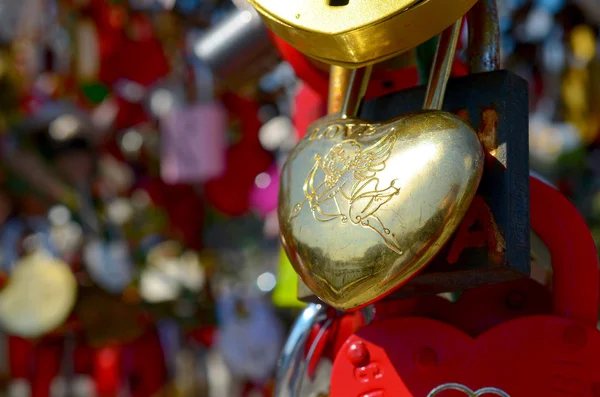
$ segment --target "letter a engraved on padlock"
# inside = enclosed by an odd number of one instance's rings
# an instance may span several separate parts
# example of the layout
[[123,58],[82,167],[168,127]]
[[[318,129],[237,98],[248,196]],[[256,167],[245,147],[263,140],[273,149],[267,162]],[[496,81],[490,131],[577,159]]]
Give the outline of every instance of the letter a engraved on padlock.
[[462,391],[466,396],[471,397],[481,397],[485,395],[494,395],[502,397],[510,397],[510,395],[503,391],[497,388],[493,387],[487,387],[474,391],[468,387],[464,385],[457,383],[448,383],[435,387],[426,397],[431,397],[442,396],[443,391]]

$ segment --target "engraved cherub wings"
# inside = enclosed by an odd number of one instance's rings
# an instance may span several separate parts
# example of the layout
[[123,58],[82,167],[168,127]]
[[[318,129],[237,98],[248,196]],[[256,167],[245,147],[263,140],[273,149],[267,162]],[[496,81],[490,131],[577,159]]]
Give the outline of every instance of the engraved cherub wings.
[[377,211],[399,193],[400,188],[395,186],[395,180],[387,187],[383,189],[379,188],[380,181],[376,174],[384,170],[396,141],[396,134],[390,133],[365,148],[355,139],[347,139],[333,146],[323,158],[320,154],[315,156],[315,163],[305,181],[303,189],[306,198],[292,209],[291,219],[298,216],[307,201],[315,220],[322,222],[334,220],[339,218],[342,223],[350,222],[372,229],[380,235],[389,247],[398,253],[402,252],[394,236],[377,215]]

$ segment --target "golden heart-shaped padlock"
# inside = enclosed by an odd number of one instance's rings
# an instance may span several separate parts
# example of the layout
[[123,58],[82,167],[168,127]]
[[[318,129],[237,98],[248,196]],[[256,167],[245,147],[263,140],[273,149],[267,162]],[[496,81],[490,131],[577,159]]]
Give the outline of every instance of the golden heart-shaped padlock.
[[424,111],[403,116],[391,122],[380,124],[370,124],[357,119],[324,119],[313,125],[311,131],[292,152],[283,170],[281,182],[279,215],[284,245],[293,265],[304,281],[322,300],[339,309],[347,310],[361,306],[399,285],[428,263],[452,234],[464,215],[474,195],[480,179],[483,156],[480,143],[472,129],[458,117],[444,112]]
[[[474,196],[482,174],[484,157],[480,142],[471,126],[453,114],[436,110],[425,110],[409,114],[384,123],[370,123],[348,115],[356,114],[357,102],[348,98],[360,98],[366,89],[363,82],[359,89],[355,70],[341,115],[333,115],[316,122],[291,153],[282,171],[278,213],[283,244],[293,266],[308,287],[324,302],[340,310],[351,310],[365,305],[385,295],[404,283],[421,270],[446,243],[462,219]],[[441,37],[425,103],[425,109],[440,109],[460,28],[458,22]]]
[[439,33],[461,17],[475,4],[475,0],[288,0],[247,0],[261,15],[268,28],[291,45],[310,57],[325,63],[349,67],[358,67],[383,61],[410,50]]

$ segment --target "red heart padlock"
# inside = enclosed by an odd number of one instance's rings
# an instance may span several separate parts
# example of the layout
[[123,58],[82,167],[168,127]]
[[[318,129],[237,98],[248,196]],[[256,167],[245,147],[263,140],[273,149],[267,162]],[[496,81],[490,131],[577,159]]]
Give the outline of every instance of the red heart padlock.
[[496,326],[474,339],[454,326],[426,318],[397,318],[374,323],[363,328],[349,339],[336,358],[332,374],[331,397],[387,397],[413,396],[417,397],[486,396],[555,396],[570,395],[589,396],[600,395],[600,335],[596,329],[599,291],[598,278],[598,261],[594,243],[584,221],[573,206],[558,191],[535,178],[531,178],[531,224],[533,229],[550,249],[554,273],[553,284],[553,315],[537,315],[518,318]]
[[520,317],[552,313],[552,295],[546,287],[529,277],[516,280],[467,290],[461,295],[450,311],[446,311],[447,315],[443,315],[439,319],[460,329],[474,338],[495,326]]

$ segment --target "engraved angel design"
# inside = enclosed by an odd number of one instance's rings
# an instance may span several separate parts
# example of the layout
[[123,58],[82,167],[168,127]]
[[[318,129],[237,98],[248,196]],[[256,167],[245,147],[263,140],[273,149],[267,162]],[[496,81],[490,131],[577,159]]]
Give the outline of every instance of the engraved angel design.
[[384,240],[390,249],[401,255],[402,251],[395,236],[383,223],[377,213],[379,209],[399,193],[400,188],[395,186],[396,179],[392,181],[390,186],[381,189],[377,173],[384,170],[392,149],[396,141],[396,135],[391,133],[365,148],[356,139],[347,139],[332,147],[324,157],[318,154],[315,157],[315,163],[305,181],[303,188],[305,199],[293,207],[290,220],[299,215],[303,207],[307,202],[315,220],[322,222],[332,221],[338,219],[343,223],[350,222],[370,229],[378,233]]

